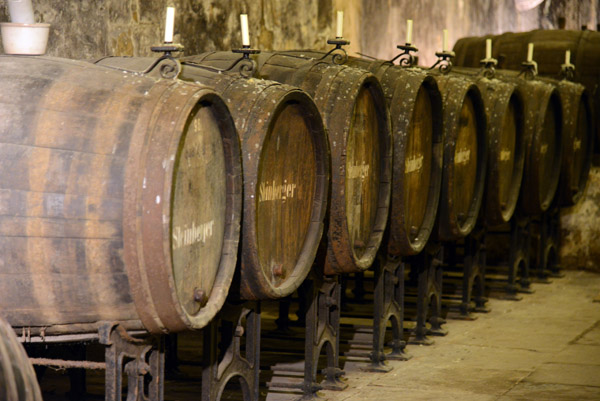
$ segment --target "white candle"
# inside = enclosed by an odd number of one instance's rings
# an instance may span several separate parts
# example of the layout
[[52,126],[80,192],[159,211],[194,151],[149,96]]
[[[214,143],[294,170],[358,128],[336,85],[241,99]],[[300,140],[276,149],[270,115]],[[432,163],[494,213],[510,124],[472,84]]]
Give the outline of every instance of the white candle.
[[242,45],[245,46],[250,46],[249,33],[248,22],[248,18],[247,14],[240,14],[241,27],[242,37]]
[[571,54],[570,50],[566,50],[565,55],[565,64],[568,65],[570,64],[570,58]]
[[492,39],[486,39],[486,40],[485,59],[489,59],[488,60],[492,58]]
[[164,42],[167,43],[171,43],[173,42],[174,20],[175,12],[175,8],[173,7],[167,7],[166,20],[165,31]]
[[406,42],[407,44],[411,44],[412,42],[412,36],[413,20],[409,19],[407,21],[407,29]]
[[336,37],[338,38],[342,38],[343,36],[343,11],[337,11],[337,24]]
[[442,47],[442,51],[445,52],[448,50],[448,31],[447,29],[443,29],[443,36]]
[[533,60],[533,53],[534,45],[533,43],[529,43],[528,46],[527,58],[527,62],[532,62]]

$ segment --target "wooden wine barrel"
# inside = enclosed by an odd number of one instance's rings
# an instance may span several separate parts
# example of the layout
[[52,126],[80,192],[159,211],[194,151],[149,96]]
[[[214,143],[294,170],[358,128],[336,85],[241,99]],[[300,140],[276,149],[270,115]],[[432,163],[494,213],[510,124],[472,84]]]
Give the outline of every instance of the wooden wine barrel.
[[525,115],[525,162],[519,202],[519,206],[522,212],[528,214],[538,214],[548,209],[557,191],[561,168],[562,146],[562,103],[560,94],[555,85],[538,80],[527,80],[519,76],[519,71],[496,71],[496,78],[516,84],[523,96]]
[[523,97],[515,82],[504,82],[498,79],[485,77],[480,70],[461,67],[454,67],[451,73],[465,76],[473,80],[481,91],[487,120],[487,130],[488,162],[485,187],[485,198],[483,207],[484,218],[488,225],[493,226],[499,225],[509,222],[515,211],[520,191],[524,168],[526,141],[524,127],[525,116],[524,111]]
[[0,318],[0,400],[13,401],[42,401],[41,393],[35,372],[22,345],[19,342],[12,328],[7,322]]
[[587,90],[583,85],[567,81],[540,78],[544,81],[556,86],[560,95],[563,119],[562,126],[562,153],[561,168],[558,192],[558,206],[571,206],[577,203],[584,193],[589,175],[593,153],[593,142],[594,122],[591,101]]
[[437,82],[442,94],[444,143],[443,158],[443,174],[440,207],[438,214],[438,238],[442,241],[452,241],[465,237],[474,229],[482,203],[487,161],[486,116],[481,92],[471,79],[458,75],[446,75],[436,72],[430,72]]
[[[329,186],[329,162],[328,141],[320,114],[312,99],[303,91],[277,82],[244,78],[238,73],[224,74],[184,61],[179,78],[211,87],[225,99],[234,119],[241,143],[244,190],[241,254],[241,283],[231,288],[242,298],[252,300],[284,297],[292,293],[304,280],[311,268],[323,233]],[[145,71],[156,59],[111,57],[100,60],[101,64],[136,71]]]
[[[461,38],[455,45],[456,58],[454,62],[458,65],[477,67],[485,51],[485,38],[491,38],[493,45],[493,56],[499,60],[499,68],[520,70],[522,61],[526,58],[528,42],[534,43],[534,58],[538,65],[538,71],[541,76],[552,78],[558,78],[565,59],[565,50],[571,50],[571,61],[575,66],[574,81],[583,84],[587,89],[589,95],[584,95],[578,104],[584,107],[576,106],[581,112],[574,110],[569,114],[577,117],[576,125],[568,125],[569,131],[565,131],[564,153],[566,158],[571,152],[570,147],[582,146],[576,155],[582,159],[570,172],[563,169],[563,174],[571,173],[575,176],[562,178],[559,201],[561,205],[571,205],[579,200],[588,178],[589,171],[586,167],[591,163],[593,149],[594,133],[600,144],[600,126],[597,122],[597,117],[600,113],[600,32],[590,31],[543,30],[535,30],[530,32],[516,33],[507,33],[496,36]],[[571,164],[573,159],[562,159]],[[567,103],[571,104],[578,101],[574,100]],[[586,109],[596,111],[589,113]],[[582,142],[578,142],[579,137]]]
[[[255,59],[257,65],[255,76],[300,87],[311,95],[320,111],[329,136],[329,143],[331,154],[331,197],[325,270],[326,274],[350,273],[367,269],[372,264],[382,239],[387,220],[390,194],[391,152],[391,126],[383,92],[377,79],[367,71],[332,64],[330,60],[322,60],[286,53],[260,53]],[[227,70],[240,56],[229,52],[213,52],[184,58],[183,62],[199,63]]]
[[350,66],[366,69],[374,74],[381,82],[390,112],[393,135],[392,189],[390,209],[390,218],[388,224],[387,253],[393,257],[418,254],[425,246],[433,229],[439,204],[442,176],[442,147],[443,143],[442,120],[442,104],[441,95],[435,79],[421,70],[403,68],[381,60],[368,60],[350,57],[346,64]]
[[236,263],[241,203],[241,175],[240,154],[234,123],[224,102],[216,93],[198,85],[155,79],[70,60],[52,58],[0,57],[0,208],[3,212],[0,233],[0,312],[13,327],[28,327],[33,335],[43,329],[44,335],[97,331],[99,321],[118,321],[127,329],[144,328],[152,333],[203,328],[221,308],[232,280]]

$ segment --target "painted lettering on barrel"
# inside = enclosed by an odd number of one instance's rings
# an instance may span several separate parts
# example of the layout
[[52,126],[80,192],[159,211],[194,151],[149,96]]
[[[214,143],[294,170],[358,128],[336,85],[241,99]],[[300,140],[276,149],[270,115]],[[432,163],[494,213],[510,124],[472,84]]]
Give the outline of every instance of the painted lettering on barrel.
[[455,156],[454,163],[457,164],[466,164],[470,159],[470,149],[464,149],[458,151]]
[[370,166],[364,161],[363,160],[362,164],[358,164],[350,165],[347,172],[347,178],[350,179],[360,178],[362,179],[366,178],[369,174],[369,172]]
[[423,165],[424,156],[422,155],[418,155],[407,159],[405,162],[405,172],[406,174],[421,170]]
[[297,193],[296,189],[297,185],[294,183],[289,183],[285,179],[282,184],[277,184],[275,180],[271,182],[261,183],[259,187],[259,202],[272,201],[280,200],[284,201],[291,198],[294,198]]
[[511,151],[506,149],[502,150],[501,149],[500,156],[500,161],[509,161],[511,156]]
[[175,250],[198,243],[205,243],[207,239],[211,238],[213,235],[214,220],[197,225],[193,221],[190,228],[187,224],[182,227],[178,226],[174,227],[172,234],[173,249]]

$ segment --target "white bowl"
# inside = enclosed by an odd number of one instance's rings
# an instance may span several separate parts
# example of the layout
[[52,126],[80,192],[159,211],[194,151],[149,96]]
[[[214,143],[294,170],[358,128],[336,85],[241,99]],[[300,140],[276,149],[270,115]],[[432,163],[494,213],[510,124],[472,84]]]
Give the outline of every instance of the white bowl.
[[50,24],[42,23],[31,24],[15,23],[0,23],[0,28],[4,50],[5,54],[26,55],[41,55],[45,54],[49,33]]

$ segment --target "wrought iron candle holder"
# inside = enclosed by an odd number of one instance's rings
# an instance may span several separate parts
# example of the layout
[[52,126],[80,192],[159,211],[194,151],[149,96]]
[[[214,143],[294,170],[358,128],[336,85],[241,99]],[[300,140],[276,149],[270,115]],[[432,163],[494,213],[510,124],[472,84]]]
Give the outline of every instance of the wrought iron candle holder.
[[560,74],[561,78],[567,80],[571,81],[574,79],[575,71],[575,65],[574,65],[570,63],[566,63],[561,65],[561,69]]
[[484,77],[491,79],[495,76],[495,72],[497,64],[498,64],[498,60],[492,57],[488,58],[485,58],[481,60],[480,61],[480,65],[481,63],[482,67],[481,71]]
[[452,69],[453,63],[452,65],[452,60],[455,56],[455,53],[453,51],[449,51],[445,51],[437,52],[435,53],[438,58],[436,62],[429,68],[431,70],[437,67],[439,71],[443,74],[448,74]]
[[[151,51],[157,53],[162,53],[164,54],[151,64],[143,73],[146,74],[150,73],[154,68],[160,64],[160,76],[166,79],[173,79],[177,77],[181,71],[181,64],[171,53],[180,52],[184,50],[183,45],[177,44],[165,43],[164,45],[151,47]],[[168,63],[163,63],[161,63],[167,59]]]
[[345,64],[348,59],[347,51],[342,47],[350,44],[350,41],[346,40],[341,37],[336,37],[335,39],[331,39],[327,40],[327,44],[334,45],[336,46],[323,56],[320,60],[326,59],[329,55],[333,56],[331,58],[332,63],[339,65]]
[[222,71],[229,71],[233,69],[236,65],[240,64],[239,71],[241,76],[248,78],[252,76],[256,68],[256,64],[254,60],[250,58],[250,54],[259,54],[261,51],[258,49],[251,49],[249,45],[244,45],[242,48],[232,49],[232,52],[242,54],[242,57],[239,59],[227,69]]
[[411,43],[407,43],[404,45],[398,45],[397,48],[403,51],[399,54],[389,61],[392,62],[398,60],[400,66],[407,67],[412,67],[416,65],[416,57],[410,53],[414,52],[418,52],[418,48],[414,47]]
[[538,75],[538,71],[537,64],[535,61],[526,61],[521,64],[523,66],[522,70],[519,75],[524,75],[525,78],[529,80],[533,79]]

